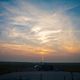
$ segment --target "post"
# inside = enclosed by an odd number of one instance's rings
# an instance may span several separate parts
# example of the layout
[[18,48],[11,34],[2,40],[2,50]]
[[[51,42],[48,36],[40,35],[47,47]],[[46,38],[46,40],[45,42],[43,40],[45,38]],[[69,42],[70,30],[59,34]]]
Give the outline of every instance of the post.
[[41,62],[43,65],[44,60],[44,56],[42,52],[41,57]]

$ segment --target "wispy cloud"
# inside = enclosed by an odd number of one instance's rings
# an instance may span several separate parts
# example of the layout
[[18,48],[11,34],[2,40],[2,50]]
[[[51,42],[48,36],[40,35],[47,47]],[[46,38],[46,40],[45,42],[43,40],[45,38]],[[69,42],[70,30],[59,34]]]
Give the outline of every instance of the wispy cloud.
[[[50,13],[50,10],[45,10],[43,9],[39,6],[33,3],[28,2],[30,1],[20,0],[19,2],[16,0],[14,3],[14,4],[3,2],[1,7],[5,10],[2,11],[5,13],[1,13],[0,16],[0,17],[3,16],[1,20],[2,22],[0,28],[3,30],[0,30],[1,34],[0,36],[3,36],[0,38],[0,42],[13,43],[20,45],[21,44],[30,45],[30,47],[33,46],[35,47],[37,51],[34,50],[33,49],[33,47],[31,49],[36,53],[36,52],[42,50],[43,47],[45,53],[45,49],[44,46],[46,47],[46,51],[48,46],[48,51],[46,52],[53,53],[59,53],[60,51],[64,53],[64,51],[71,52],[71,53],[75,53],[79,52],[80,47],[75,44],[79,44],[78,45],[80,44],[79,39],[76,38],[76,35],[74,35],[75,31],[75,26],[73,22],[72,21],[71,17],[66,14],[66,11],[74,8],[79,5],[74,4],[68,5],[63,4],[64,7],[60,6],[60,8],[57,7],[59,5],[56,5],[56,10],[54,12],[54,6],[53,9]],[[17,49],[20,47],[18,46],[10,46],[10,45],[7,47],[15,47]],[[72,44],[70,48],[69,45],[69,44]],[[38,46],[39,50],[37,50],[37,48]],[[77,46],[75,48],[74,44],[75,45]],[[21,46],[20,50],[22,48]],[[26,47],[27,49],[29,48],[27,47]],[[31,52],[30,48],[28,51],[30,50]],[[25,47],[24,49],[26,50]]]
[[[46,43],[53,45],[55,43],[61,43],[62,46],[64,40],[65,41],[72,41],[73,36],[74,38],[73,31],[74,29],[69,17],[62,13],[58,13],[57,11],[54,13],[47,12],[42,10],[42,9],[39,8],[41,7],[36,7],[35,5],[28,3],[24,1],[21,1],[15,6],[3,4],[5,6],[2,6],[6,9],[5,16],[6,14],[6,18],[5,22],[7,21],[8,26],[10,26],[9,28],[8,35],[9,39],[11,37],[15,38],[20,37],[18,38],[26,39],[26,41],[29,40],[33,42],[36,42],[36,44],[48,44]],[[20,27],[23,27],[24,30],[20,29]],[[72,30],[71,32],[67,32],[70,30]],[[69,35],[69,36],[66,35],[70,34]]]

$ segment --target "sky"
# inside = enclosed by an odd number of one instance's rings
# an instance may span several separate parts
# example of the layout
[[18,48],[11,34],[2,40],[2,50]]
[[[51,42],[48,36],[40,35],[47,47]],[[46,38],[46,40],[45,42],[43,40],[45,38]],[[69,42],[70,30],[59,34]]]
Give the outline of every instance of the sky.
[[80,62],[80,0],[0,0],[0,61],[7,61],[26,62],[42,62],[40,61],[47,62]]

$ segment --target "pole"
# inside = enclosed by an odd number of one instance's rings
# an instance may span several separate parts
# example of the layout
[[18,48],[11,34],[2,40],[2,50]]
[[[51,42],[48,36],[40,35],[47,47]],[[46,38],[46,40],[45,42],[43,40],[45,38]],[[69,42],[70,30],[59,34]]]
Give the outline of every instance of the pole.
[[[41,63],[43,66],[44,62],[44,52],[41,52]],[[40,76],[40,80],[43,80],[43,72],[41,70]]]
[[44,61],[44,56],[45,55],[41,54],[41,61],[42,65]]

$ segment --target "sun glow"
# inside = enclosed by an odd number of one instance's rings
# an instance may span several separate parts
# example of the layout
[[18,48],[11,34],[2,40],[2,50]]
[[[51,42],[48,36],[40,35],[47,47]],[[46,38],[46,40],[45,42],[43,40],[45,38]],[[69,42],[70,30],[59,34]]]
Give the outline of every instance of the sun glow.
[[38,52],[43,55],[48,54],[49,51],[45,49],[42,49]]

